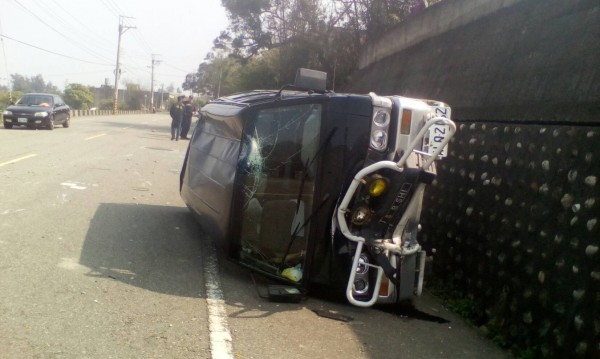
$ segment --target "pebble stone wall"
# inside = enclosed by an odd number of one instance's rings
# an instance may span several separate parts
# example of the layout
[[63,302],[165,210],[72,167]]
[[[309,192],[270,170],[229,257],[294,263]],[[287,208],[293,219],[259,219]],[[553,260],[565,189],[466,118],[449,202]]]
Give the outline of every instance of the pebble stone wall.
[[492,336],[500,337],[518,352],[528,351],[533,357],[556,358],[600,358],[600,187],[600,126],[566,126],[538,123],[534,125],[496,122],[470,122],[458,122],[458,130],[450,145],[449,156],[439,163],[437,180],[427,189],[422,218],[422,243],[431,254],[435,248],[433,264],[434,277],[442,279],[471,299],[476,307],[476,324]]

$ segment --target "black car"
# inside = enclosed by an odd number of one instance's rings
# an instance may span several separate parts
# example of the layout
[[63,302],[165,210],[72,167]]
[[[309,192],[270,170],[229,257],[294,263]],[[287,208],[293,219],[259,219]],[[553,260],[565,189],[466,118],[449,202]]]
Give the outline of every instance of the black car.
[[4,128],[10,129],[14,126],[25,126],[29,128],[39,128],[44,127],[53,130],[55,125],[60,124],[65,128],[69,127],[70,121],[70,108],[59,95],[40,93],[29,93],[20,98],[16,103],[9,106],[3,113],[3,120]]
[[436,178],[434,161],[445,156],[447,144],[456,128],[450,118],[450,107],[442,102],[390,96],[333,93],[325,89],[326,73],[301,68],[298,72],[295,84],[278,90],[257,90],[216,99],[203,107],[188,147],[180,178],[181,197],[212,238],[242,265],[291,286],[285,293],[310,291],[345,294],[350,303],[364,307],[379,303],[399,303],[421,294],[426,254],[417,241],[423,190]]

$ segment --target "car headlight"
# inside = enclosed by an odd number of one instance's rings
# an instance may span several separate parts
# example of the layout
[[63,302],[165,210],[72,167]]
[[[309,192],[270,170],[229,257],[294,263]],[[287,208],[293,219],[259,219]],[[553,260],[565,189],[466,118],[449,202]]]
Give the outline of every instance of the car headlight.
[[365,254],[361,254],[359,257],[358,265],[356,271],[359,274],[363,274],[368,272],[369,270],[369,261],[366,255]]
[[379,151],[383,150],[387,148],[388,136],[386,131],[378,129],[377,129],[373,131],[372,130],[371,135],[370,144],[374,149]]
[[361,226],[369,222],[372,215],[372,211],[366,206],[363,205],[358,207],[353,211],[351,219],[351,222],[356,225]]
[[383,111],[381,110],[376,112],[373,118],[373,122],[377,127],[384,128],[388,126],[390,119],[390,115],[387,111]]
[[372,117],[371,127],[370,144],[371,148],[377,151],[383,151],[387,149],[388,143],[388,135],[391,119],[391,108],[386,108],[379,106],[375,106],[374,111]]
[[36,112],[35,114],[34,112],[34,117],[46,117],[48,116],[48,112]]
[[4,112],[3,110],[3,115],[12,115],[12,111],[5,110]]

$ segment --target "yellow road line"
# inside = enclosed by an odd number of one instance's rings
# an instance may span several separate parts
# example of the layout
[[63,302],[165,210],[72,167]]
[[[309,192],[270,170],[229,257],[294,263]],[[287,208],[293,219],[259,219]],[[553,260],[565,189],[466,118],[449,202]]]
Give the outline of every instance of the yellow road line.
[[93,136],[86,138],[85,139],[86,141],[89,140],[96,138],[101,137],[106,135],[106,133],[102,133],[104,134],[101,134]]
[[1,167],[8,164],[12,164],[20,161],[23,160],[33,157],[37,156],[37,154],[32,154],[25,156],[14,159],[6,162],[0,163],[0,167]]

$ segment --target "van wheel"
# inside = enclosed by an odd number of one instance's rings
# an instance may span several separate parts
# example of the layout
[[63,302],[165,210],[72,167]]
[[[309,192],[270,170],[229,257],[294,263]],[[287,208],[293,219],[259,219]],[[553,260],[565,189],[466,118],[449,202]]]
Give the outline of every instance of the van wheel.
[[68,128],[70,125],[70,117],[67,117],[62,124],[62,125],[64,128]]
[[54,121],[53,117],[50,117],[48,120],[48,124],[47,126],[48,130],[53,130],[55,126],[54,125]]
[[7,129],[12,129],[13,125],[12,127],[12,124],[4,123],[4,128]]

